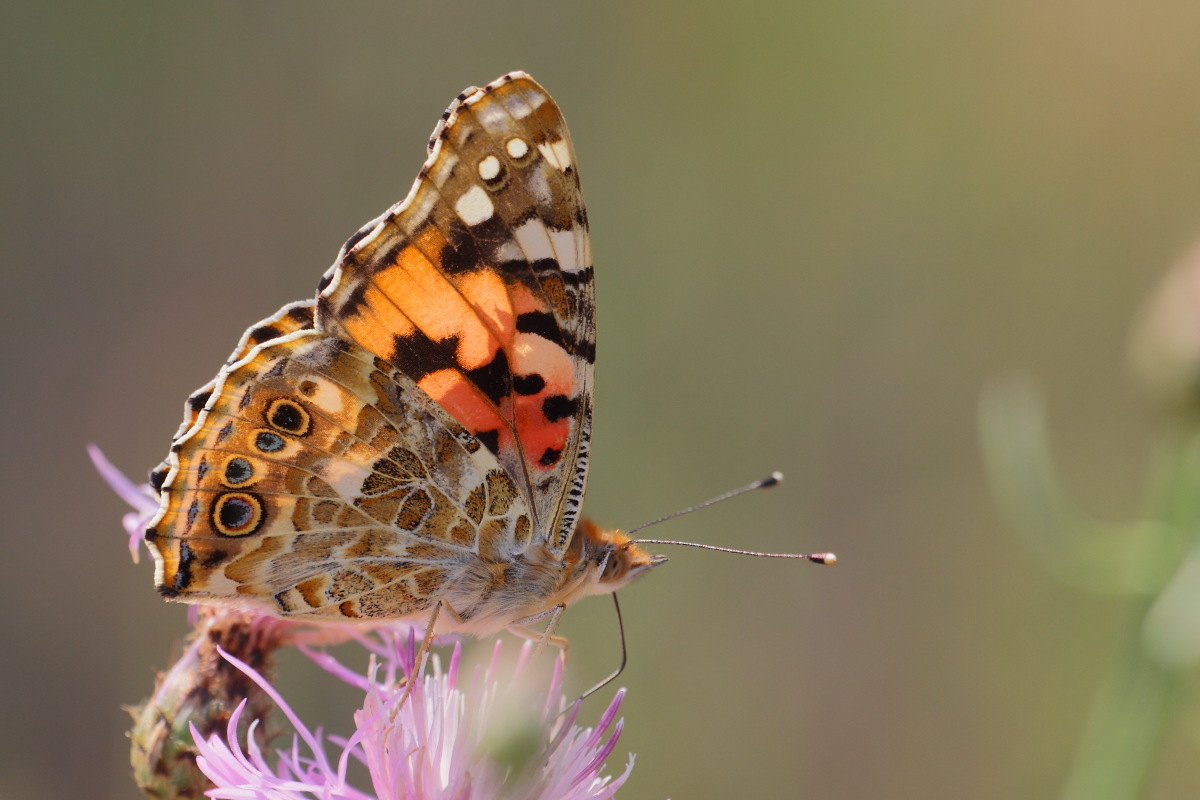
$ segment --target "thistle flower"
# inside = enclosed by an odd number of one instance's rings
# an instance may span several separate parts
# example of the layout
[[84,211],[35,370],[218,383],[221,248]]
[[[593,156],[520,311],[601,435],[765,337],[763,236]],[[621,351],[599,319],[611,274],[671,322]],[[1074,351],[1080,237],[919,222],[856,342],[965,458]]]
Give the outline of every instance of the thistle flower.
[[[205,608],[192,611],[193,631],[178,662],[158,680],[153,696],[134,712],[132,760],[137,784],[149,797],[176,800],[206,796],[220,800],[471,800],[475,798],[518,798],[522,800],[603,800],[613,797],[632,771],[633,755],[619,775],[603,774],[624,725],[616,716],[625,691],[619,690],[594,728],[575,725],[580,702],[567,706],[562,690],[564,655],[555,661],[548,688],[538,691],[527,642],[512,667],[502,667],[502,642],[496,641],[489,664],[474,668],[469,682],[462,678],[460,645],[455,645],[446,670],[436,655],[416,664],[416,630],[401,622],[367,631],[351,623],[305,624],[223,608]],[[362,706],[354,715],[355,733],[343,741],[306,726],[270,683],[271,656],[278,647],[293,644],[333,676],[365,692]],[[137,486],[117,470],[95,446],[88,449],[101,476],[133,509],[122,518],[136,563],[141,533],[159,505],[148,485]],[[353,640],[370,652],[370,665],[364,675],[349,669],[325,652],[311,647]],[[291,749],[277,751],[273,767],[265,749],[277,732],[266,721],[273,705],[283,713],[294,731]],[[346,778],[351,758],[368,768],[371,791],[356,789]],[[335,762],[328,754],[340,748]]]
[[[235,711],[224,736],[196,734],[199,767],[215,786],[208,796],[225,800],[296,800],[307,798],[338,800],[468,800],[475,798],[520,798],[524,800],[602,800],[613,797],[631,773],[633,756],[619,776],[604,775],[605,761],[613,751],[624,724],[615,718],[625,691],[619,690],[594,729],[576,726],[579,702],[562,712],[562,657],[555,664],[548,689],[539,700],[529,689],[527,660],[531,651],[527,644],[511,671],[501,668],[501,641],[496,643],[489,665],[476,667],[470,680],[463,681],[459,645],[455,645],[446,670],[436,655],[422,668],[415,666],[415,636],[386,629],[359,640],[372,651],[372,663],[364,676],[351,671],[322,652],[308,655],[332,674],[365,690],[364,704],[354,715],[356,731],[348,740],[339,742],[307,727],[284,700],[256,670],[230,655],[225,656],[272,698],[296,731],[291,749],[279,751],[273,768],[250,732],[244,748],[237,729],[242,707]],[[370,792],[351,787],[346,776],[351,758],[367,766],[372,785]],[[339,744],[340,752],[333,760],[327,750]]]

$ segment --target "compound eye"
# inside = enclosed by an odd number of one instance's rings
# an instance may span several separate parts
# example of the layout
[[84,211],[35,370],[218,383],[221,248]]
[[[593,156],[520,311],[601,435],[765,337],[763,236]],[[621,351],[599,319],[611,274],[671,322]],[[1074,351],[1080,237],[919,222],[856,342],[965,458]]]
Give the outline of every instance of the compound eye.
[[602,575],[602,580],[606,582],[612,581],[618,578],[624,571],[624,564],[625,554],[621,551],[613,549],[608,552]]

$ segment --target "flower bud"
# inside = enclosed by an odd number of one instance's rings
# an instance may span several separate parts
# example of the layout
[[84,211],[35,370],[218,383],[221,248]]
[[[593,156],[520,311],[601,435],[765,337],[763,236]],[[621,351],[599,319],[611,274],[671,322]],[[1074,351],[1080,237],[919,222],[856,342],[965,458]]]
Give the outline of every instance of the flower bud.
[[218,647],[252,665],[261,673],[269,675],[273,653],[284,641],[288,624],[268,617],[220,608],[201,608],[196,615],[196,622],[182,654],[168,672],[159,676],[152,697],[131,711],[136,721],[131,732],[131,759],[135,781],[147,796],[156,800],[189,800],[201,798],[213,785],[196,766],[196,750],[190,724],[203,734],[224,733],[232,712],[244,698],[248,702],[241,719],[246,723],[262,720],[254,731],[259,744],[265,748],[275,733],[265,723],[273,702],[250,678],[219,655]]

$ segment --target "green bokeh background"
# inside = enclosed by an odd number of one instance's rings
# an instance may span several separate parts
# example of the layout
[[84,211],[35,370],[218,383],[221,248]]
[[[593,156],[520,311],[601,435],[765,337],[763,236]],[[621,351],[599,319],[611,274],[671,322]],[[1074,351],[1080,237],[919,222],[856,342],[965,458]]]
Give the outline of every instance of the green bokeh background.
[[[596,255],[600,334],[594,455],[587,512],[626,528],[773,471],[787,473],[785,485],[658,528],[656,535],[753,548],[837,551],[836,569],[687,552],[622,595],[629,637],[627,728],[611,766],[639,754],[625,797],[1052,797],[1063,783],[1094,689],[1115,646],[1125,601],[1078,595],[1044,575],[1005,528],[984,479],[974,421],[981,387],[998,372],[1025,371],[1046,390],[1057,454],[1075,500],[1105,520],[1137,515],[1152,423],[1149,406],[1125,376],[1126,331],[1143,297],[1200,230],[1200,4],[1006,1],[626,2],[402,2],[6,3],[0,10],[1,508],[5,517],[0,582],[7,601],[0,634],[0,798],[132,798],[121,704],[140,701],[185,629],[185,610],[156,599],[148,564],[130,565],[119,523],[122,507],[90,469],[83,445],[96,441],[117,465],[139,477],[163,456],[187,394],[210,378],[247,324],[311,292],[344,238],[407,192],[436,116],[459,90],[520,67],[556,97],[571,126],[588,200]],[[592,599],[566,615],[574,682],[583,688],[617,661],[610,606]],[[1169,738],[1149,796],[1192,798],[1200,787],[1200,719],[1190,706]],[[290,661],[280,683],[308,718],[341,725],[327,682]]]

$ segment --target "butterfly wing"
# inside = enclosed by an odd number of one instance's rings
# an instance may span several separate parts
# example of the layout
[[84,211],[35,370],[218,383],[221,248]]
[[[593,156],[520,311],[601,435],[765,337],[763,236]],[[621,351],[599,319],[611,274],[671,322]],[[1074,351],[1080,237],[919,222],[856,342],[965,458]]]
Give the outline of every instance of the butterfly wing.
[[532,509],[536,540],[561,556],[575,531],[587,475],[595,342],[592,262],[586,218],[574,153],[562,114],[544,89],[523,73],[511,73],[485,87],[464,92],[448,108],[430,140],[429,157],[406,199],[353,236],[320,286],[316,326],[357,345],[396,367],[494,453]]
[[[307,300],[288,304],[275,314],[253,325],[244,332],[231,356],[226,360],[225,368],[243,359],[255,346],[299,330],[314,328],[315,301]],[[215,378],[191,394],[185,404],[183,421],[171,442],[177,441],[189,432],[216,389],[218,378]],[[150,472],[150,485],[156,492],[160,489],[171,467],[165,461]]]
[[[506,563],[527,545],[532,529],[530,514],[513,481],[475,437],[443,411],[430,408],[424,394],[394,368],[356,346],[316,330],[302,329],[255,347],[219,375],[209,399],[189,430],[173,444],[162,489],[162,508],[146,533],[156,558],[156,582],[163,595],[184,601],[229,603],[287,615],[396,618],[420,613],[440,597],[443,587],[484,561]],[[488,551],[501,544],[508,552]]]
[[[162,594],[182,600],[232,603],[288,614],[394,618],[418,614],[453,587],[471,587],[451,604],[464,618],[477,613],[478,625],[504,624],[527,599],[505,596],[506,570],[534,542],[561,558],[571,541],[586,480],[594,351],[592,268],[586,220],[573,153],[562,115],[544,90],[522,73],[459,95],[435,130],[428,159],[407,199],[351,238],[321,285],[317,302],[289,306],[249,330],[216,380],[193,395],[167,461],[155,476],[163,505],[146,533],[157,557],[156,581]],[[547,592],[558,586],[554,574],[545,574]]]

